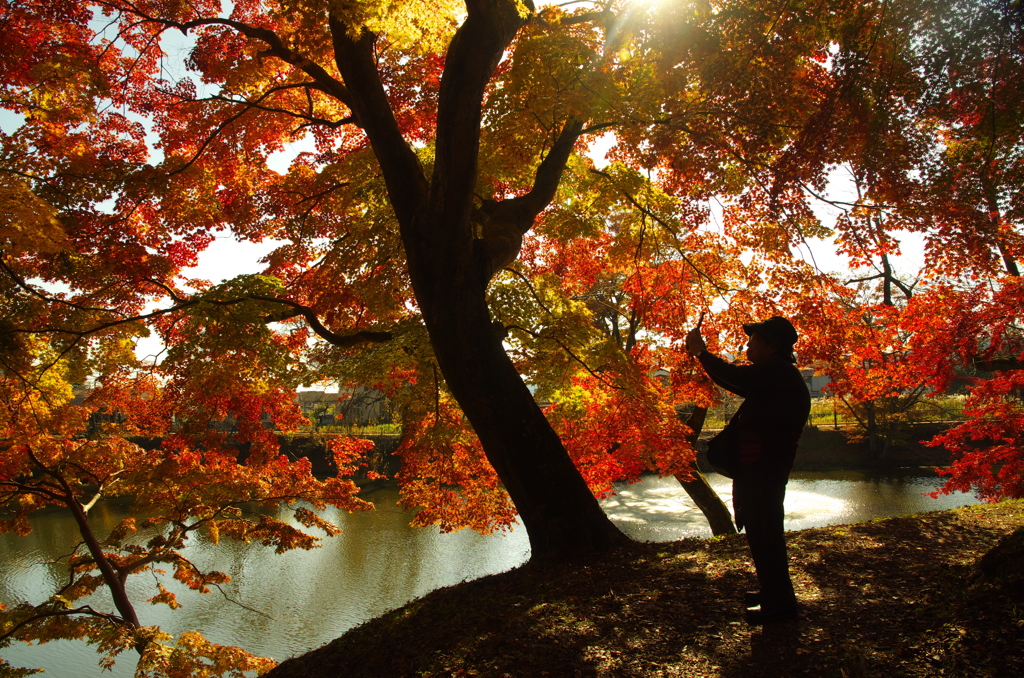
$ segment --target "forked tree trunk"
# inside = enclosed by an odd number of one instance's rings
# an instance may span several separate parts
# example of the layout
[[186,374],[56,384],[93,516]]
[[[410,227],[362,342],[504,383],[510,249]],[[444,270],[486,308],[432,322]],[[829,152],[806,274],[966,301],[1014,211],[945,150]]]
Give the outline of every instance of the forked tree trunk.
[[[525,195],[487,205],[491,218],[512,230],[496,234],[478,233],[472,224],[484,92],[499,62],[527,18],[520,13],[523,5],[509,0],[474,0],[466,2],[467,18],[450,42],[438,94],[437,128],[432,171],[428,180],[416,154],[403,137],[377,70],[374,34],[366,31],[355,37],[335,16],[330,18],[336,61],[345,83],[338,98],[349,106],[368,138],[380,165],[400,228],[414,293],[424,318],[437,361],[449,388],[480,439],[486,455],[510,495],[529,536],[534,558],[567,557],[605,549],[627,539],[607,518],[504,351],[491,322],[484,293],[494,265],[485,253],[501,248],[504,260],[519,253],[514,241],[529,230],[538,214],[551,202],[567,160],[582,129],[582,122],[568,122],[537,170],[535,187]],[[503,241],[512,248],[491,247]]]

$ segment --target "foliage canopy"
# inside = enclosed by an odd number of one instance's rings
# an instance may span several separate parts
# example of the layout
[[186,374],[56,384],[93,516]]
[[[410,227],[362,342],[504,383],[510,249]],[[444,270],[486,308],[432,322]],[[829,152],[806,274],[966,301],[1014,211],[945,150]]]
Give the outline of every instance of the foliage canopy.
[[[613,482],[649,470],[687,478],[693,461],[692,431],[676,414],[683,405],[706,407],[719,397],[682,349],[682,336],[703,312],[711,350],[736,354],[743,340],[740,322],[779,313],[797,320],[801,361],[833,377],[833,389],[853,403],[883,403],[915,390],[945,390],[956,376],[966,384],[974,418],[938,440],[960,455],[948,487],[979,489],[985,497],[1024,496],[1020,280],[1024,103],[1022,11],[1018,0],[926,0],[585,2],[536,7],[530,0],[325,1],[321,0],[0,0],[0,106],[24,120],[0,136],[0,380],[6,405],[0,422],[0,500],[19,531],[29,510],[54,502],[86,515],[95,497],[131,494],[164,536],[144,546],[126,539],[133,525],[98,538],[71,568],[112,589],[128,575],[164,561],[199,591],[221,575],[190,570],[177,551],[191,530],[266,541],[280,549],[313,545],[303,532],[238,516],[244,500],[364,508],[347,480],[314,480],[307,466],[281,458],[271,427],[293,430],[302,420],[292,399],[296,385],[326,382],[373,387],[389,395],[404,422],[402,492],[424,524],[494,530],[521,519],[538,558],[603,548],[622,539],[593,500]],[[279,243],[259,273],[216,283],[189,277],[205,247],[222,236]],[[53,615],[68,617],[74,595],[40,607],[4,612],[4,637],[100,636],[96,629],[53,630]],[[798,255],[812,239],[830,239],[860,272],[822,272]],[[119,646],[151,647],[127,599],[115,617],[84,612],[86,623],[132,632]],[[890,264],[907,233],[924,241],[925,262],[909,279]],[[354,443],[336,449],[339,470],[351,472],[365,446]],[[155,334],[166,348],[153,360],[136,357],[134,343]],[[281,173],[267,163],[296,144],[300,150]],[[209,424],[231,415],[239,426],[232,440]],[[334,531],[311,510],[300,510],[301,524]],[[137,436],[163,439],[154,451],[129,441]],[[605,163],[588,151],[611,137]],[[819,218],[823,204],[839,215],[833,226]],[[86,383],[89,396],[74,400],[71,385]]]

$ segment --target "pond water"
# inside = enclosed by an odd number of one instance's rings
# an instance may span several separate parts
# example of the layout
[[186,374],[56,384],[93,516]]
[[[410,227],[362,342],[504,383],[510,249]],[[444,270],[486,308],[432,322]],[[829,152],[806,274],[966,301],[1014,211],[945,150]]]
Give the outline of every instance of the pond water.
[[[411,514],[396,507],[397,489],[387,485],[371,489],[364,497],[375,504],[375,511],[327,515],[343,527],[344,535],[323,541],[322,548],[277,555],[269,548],[226,540],[216,547],[198,538],[185,554],[201,567],[221,570],[233,578],[224,593],[258,613],[233,604],[217,591],[202,596],[185,590],[169,577],[164,577],[166,587],[178,594],[182,608],[174,610],[141,602],[154,594],[152,579],[137,576],[129,588],[141,620],[175,635],[197,629],[213,642],[240,646],[253,653],[281,660],[319,646],[359,624],[436,589],[513,568],[528,560],[530,548],[523,529],[483,537],[469,531],[441,535],[437,529],[410,528]],[[939,478],[912,473],[881,475],[861,472],[794,473],[786,492],[786,528],[792,530],[935,510],[976,503],[974,496],[959,494],[932,499],[924,495],[939,486]],[[39,603],[66,575],[62,564],[51,562],[70,551],[79,540],[72,518],[54,510],[36,516],[29,537],[0,534],[0,601],[10,603],[26,600]],[[649,477],[635,484],[617,486],[617,494],[602,502],[607,513],[631,538],[648,541],[671,541],[686,537],[711,536],[705,520],[674,479]],[[127,652],[110,673],[99,670],[96,653],[82,642],[59,641],[36,647],[17,643],[0,650],[0,656],[15,666],[41,667],[56,678],[131,677],[134,671],[134,659]],[[112,527],[125,515],[125,507],[110,504],[94,507],[91,519]],[[708,479],[727,503],[730,498],[729,480],[713,474]],[[88,602],[99,609],[113,609],[108,600],[98,595]]]

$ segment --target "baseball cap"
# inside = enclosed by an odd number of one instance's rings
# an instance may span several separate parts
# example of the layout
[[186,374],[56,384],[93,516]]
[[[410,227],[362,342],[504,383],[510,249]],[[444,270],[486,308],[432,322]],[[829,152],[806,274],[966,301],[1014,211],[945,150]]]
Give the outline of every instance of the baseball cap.
[[798,333],[789,320],[780,316],[774,316],[763,322],[744,324],[743,328],[747,335],[758,334],[784,351],[791,351],[798,338]]

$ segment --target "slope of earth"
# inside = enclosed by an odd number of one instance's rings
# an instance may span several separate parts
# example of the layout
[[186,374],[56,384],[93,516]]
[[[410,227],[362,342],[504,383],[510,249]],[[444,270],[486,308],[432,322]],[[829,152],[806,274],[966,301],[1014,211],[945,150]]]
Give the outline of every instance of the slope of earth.
[[752,628],[742,620],[741,593],[756,586],[743,536],[663,543],[635,543],[589,563],[525,565],[512,571],[440,590],[352,630],[324,647],[285,662],[268,675],[278,678],[322,678],[344,676],[716,676],[740,678],[794,676],[971,676],[1024,676],[1024,500],[789,533],[791,568],[803,611],[799,620]]

